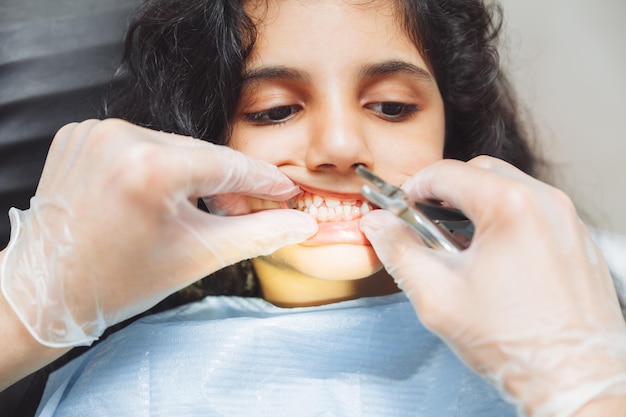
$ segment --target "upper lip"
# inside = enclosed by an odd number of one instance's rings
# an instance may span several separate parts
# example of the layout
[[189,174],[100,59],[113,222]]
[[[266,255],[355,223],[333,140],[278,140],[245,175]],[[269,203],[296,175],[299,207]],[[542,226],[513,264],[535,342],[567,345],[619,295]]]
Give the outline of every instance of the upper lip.
[[296,185],[300,187],[304,191],[312,194],[344,201],[349,200],[365,200],[363,196],[360,192],[342,192],[329,190],[325,190],[319,189],[298,183],[296,181]]

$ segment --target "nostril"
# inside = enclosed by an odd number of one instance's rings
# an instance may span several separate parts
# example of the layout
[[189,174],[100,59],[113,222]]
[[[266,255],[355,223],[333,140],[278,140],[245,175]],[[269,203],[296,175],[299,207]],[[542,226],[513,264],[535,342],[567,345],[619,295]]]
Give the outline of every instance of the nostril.
[[336,165],[327,163],[323,163],[325,164],[321,164],[316,168],[321,169],[331,169],[336,168]]

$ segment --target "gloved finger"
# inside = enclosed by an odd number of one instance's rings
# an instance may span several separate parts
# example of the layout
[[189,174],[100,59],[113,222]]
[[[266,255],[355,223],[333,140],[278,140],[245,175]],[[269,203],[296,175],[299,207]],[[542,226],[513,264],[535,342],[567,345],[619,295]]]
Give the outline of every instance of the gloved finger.
[[191,277],[201,277],[242,260],[269,254],[284,246],[303,242],[317,232],[317,223],[310,215],[293,210],[267,210],[246,215],[225,217],[212,215],[196,210],[186,210],[184,214],[177,218],[176,222],[187,231],[183,238],[180,246],[188,248],[185,255],[197,260],[202,260],[196,265],[201,269],[185,274]]
[[[127,164],[139,170],[138,175],[145,175],[151,179],[157,175],[159,179],[169,177],[175,189],[186,189],[189,196],[197,197],[227,193],[240,193],[268,199],[285,200],[297,194],[299,190],[277,167],[265,161],[256,160],[228,147],[169,133],[153,131],[149,129],[132,126],[134,135],[138,135],[138,131],[150,138],[171,146],[162,147],[140,146],[128,155],[133,163]],[[119,129],[108,128],[101,134],[118,136]],[[107,121],[107,123],[127,123],[120,121]],[[94,128],[102,129],[103,122]],[[144,166],[149,172],[142,173]]]
[[203,198],[203,200],[210,213],[221,215],[228,215],[233,216],[245,214],[252,212],[270,209],[281,209],[293,208],[288,201],[276,201],[255,199],[255,203],[251,204],[251,199],[244,195],[231,193],[227,194],[221,194]]
[[449,275],[446,270],[451,262],[455,262],[454,255],[441,251],[435,251],[426,247],[417,233],[402,221],[391,213],[384,210],[375,210],[363,216],[360,223],[361,229],[372,245],[378,257],[387,271],[394,279],[401,290],[403,290],[412,303],[420,317],[428,323],[428,317],[440,316],[432,314],[434,309],[439,310],[448,305],[454,305],[453,297],[458,291],[452,287],[457,283],[447,280]]
[[530,184],[538,182],[538,180],[528,175],[513,165],[498,158],[485,155],[481,155],[467,161],[467,164],[473,166],[481,168],[503,176]]
[[114,182],[130,193],[145,194],[146,189],[161,190],[161,194],[182,194],[183,198],[229,193],[247,194],[267,199],[284,200],[296,195],[300,189],[274,166],[264,161],[254,160],[235,150],[203,141],[169,133],[155,131],[133,125],[121,120],[110,119],[105,121],[93,120],[66,126],[60,130],[53,141],[43,174],[44,182],[38,189],[52,189],[61,183],[72,183],[85,176],[85,172],[97,172],[108,173],[107,182]]
[[[235,216],[250,213],[251,211],[250,204],[245,196],[237,194],[221,194],[205,198],[203,200],[210,213],[221,215],[226,215]],[[281,207],[279,206],[275,208]]]
[[244,154],[227,147],[208,144],[197,148],[180,150],[181,154],[174,163],[170,164],[166,172],[175,175],[176,186],[182,188],[187,186],[188,194],[200,197],[228,193],[235,193],[248,195],[260,198],[280,201],[285,200],[299,193],[300,189],[287,177],[279,171],[277,167],[267,162],[250,158]]
[[556,204],[568,210],[572,203],[562,192],[557,192],[551,187],[533,180],[526,180],[527,175],[520,172],[524,179],[520,181],[509,173],[503,174],[493,170],[482,168],[476,165],[454,160],[441,160],[424,168],[403,185],[403,189],[412,197],[418,199],[442,201],[453,207],[460,209],[469,218],[474,222],[477,232],[490,225],[494,219],[506,221],[513,219],[521,219],[530,206],[536,206],[543,203],[542,195],[550,200],[545,202],[550,208],[553,213]]
[[[473,192],[490,193],[492,188],[480,182],[486,177],[490,178],[482,168],[472,166],[466,163],[455,160],[440,160],[424,168],[406,182],[402,187],[409,196],[418,200],[429,200],[442,201],[462,211],[473,220],[473,216],[479,212],[480,207],[476,206],[479,198],[463,198]],[[481,184],[481,187],[476,187],[475,184]]]

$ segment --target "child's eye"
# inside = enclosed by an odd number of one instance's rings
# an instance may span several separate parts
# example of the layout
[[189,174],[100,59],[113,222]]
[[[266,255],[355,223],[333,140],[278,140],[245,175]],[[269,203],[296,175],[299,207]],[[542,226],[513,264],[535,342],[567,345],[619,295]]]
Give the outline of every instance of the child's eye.
[[286,122],[302,109],[301,107],[296,105],[285,105],[258,112],[245,114],[244,117],[245,120],[256,124],[263,125],[277,124]]
[[390,121],[401,121],[408,118],[420,109],[415,105],[396,102],[379,102],[367,105],[366,107],[377,113],[383,118]]

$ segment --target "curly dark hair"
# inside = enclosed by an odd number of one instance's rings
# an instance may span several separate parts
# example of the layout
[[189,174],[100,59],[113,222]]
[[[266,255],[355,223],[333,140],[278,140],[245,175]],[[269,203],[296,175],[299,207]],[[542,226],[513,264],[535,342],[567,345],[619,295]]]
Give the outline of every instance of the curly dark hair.
[[105,104],[105,116],[118,117],[146,127],[186,135],[224,145],[228,140],[230,122],[237,104],[242,80],[241,75],[244,63],[254,44],[256,36],[254,25],[243,9],[241,0],[148,0],[138,11],[136,18],[131,22],[126,39],[123,60],[114,80],[114,87]]
[[538,157],[532,153],[527,133],[522,128],[517,100],[513,89],[500,66],[499,53],[499,37],[502,26],[502,10],[498,4],[492,3],[488,6],[481,0],[397,0],[405,20],[404,25],[423,56],[427,59],[435,76],[443,98],[446,114],[446,140],[444,156],[465,161],[482,154],[494,156],[509,162],[531,175],[537,175]]
[[[117,75],[116,88],[108,101],[107,116],[123,118],[134,123],[155,129],[187,135],[219,144],[227,144],[230,132],[230,122],[236,108],[242,82],[241,74],[256,39],[255,25],[244,10],[242,0],[151,0],[146,2],[129,28],[123,62]],[[501,27],[501,9],[496,5],[487,6],[482,0],[395,0],[399,20],[434,73],[443,98],[446,115],[445,157],[466,160],[481,154],[491,155],[510,162],[527,173],[535,175],[538,159],[532,152],[526,133],[522,130],[515,95],[500,67],[498,53],[498,37]],[[223,271],[196,284],[173,298],[195,298],[208,294],[258,295],[258,287],[247,285],[239,276],[248,275],[240,266]]]

